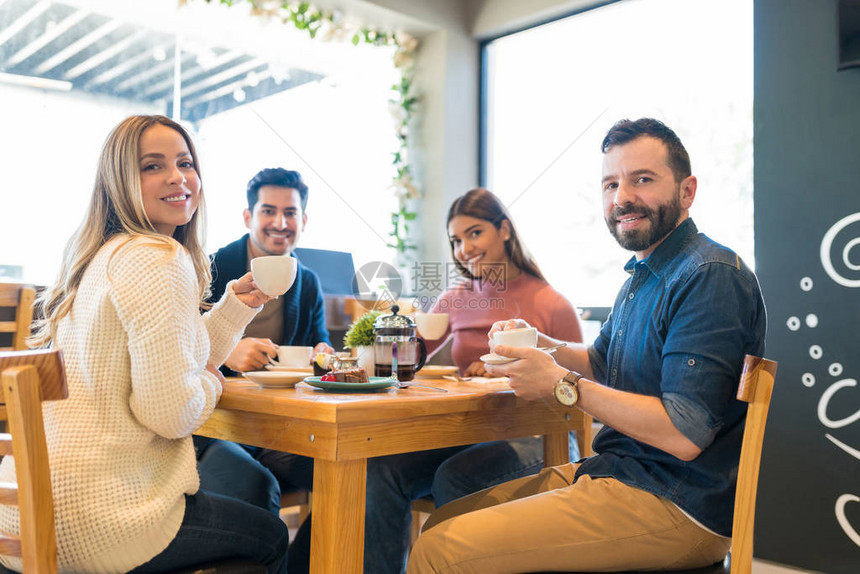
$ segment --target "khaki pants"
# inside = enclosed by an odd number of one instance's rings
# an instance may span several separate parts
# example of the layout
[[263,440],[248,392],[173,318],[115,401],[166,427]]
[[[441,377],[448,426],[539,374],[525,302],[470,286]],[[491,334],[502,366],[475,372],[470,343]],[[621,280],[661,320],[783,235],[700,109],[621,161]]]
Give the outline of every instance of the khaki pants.
[[672,503],[644,491],[627,486],[615,479],[582,477],[574,484],[575,463],[541,470],[538,474],[490,488],[447,504],[430,517],[409,558],[408,574],[443,573],[477,573],[484,574],[556,571],[586,571],[665,570],[701,567],[720,561],[729,550],[731,540],[708,532],[691,521]]

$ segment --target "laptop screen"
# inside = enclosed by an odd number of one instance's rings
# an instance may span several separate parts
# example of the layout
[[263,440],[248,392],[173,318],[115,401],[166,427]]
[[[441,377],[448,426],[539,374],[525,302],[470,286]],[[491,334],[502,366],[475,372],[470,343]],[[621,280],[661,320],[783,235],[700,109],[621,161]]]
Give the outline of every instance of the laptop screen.
[[294,253],[301,263],[315,272],[319,277],[322,287],[323,293],[327,295],[353,295],[352,284],[355,272],[352,254],[347,252],[306,248],[295,248]]

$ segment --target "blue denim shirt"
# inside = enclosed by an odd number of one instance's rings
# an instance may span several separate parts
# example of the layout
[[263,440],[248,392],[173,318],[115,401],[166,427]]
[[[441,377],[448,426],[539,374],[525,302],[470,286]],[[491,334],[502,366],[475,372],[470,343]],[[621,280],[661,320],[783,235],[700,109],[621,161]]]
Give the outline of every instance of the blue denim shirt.
[[680,224],[646,259],[637,262],[634,257],[624,267],[632,275],[622,287],[608,319],[588,353],[596,381],[619,390],[659,397],[676,428],[704,451],[694,460],[685,462],[661,450],[638,441],[607,426],[597,434],[593,443],[596,455],[584,461],[577,472],[595,477],[610,477],[669,500],[706,527],[723,536],[730,536],[737,474],[747,404],[735,399],[745,354],[763,355],[766,317],[758,280],[734,252],[699,233],[691,218]]

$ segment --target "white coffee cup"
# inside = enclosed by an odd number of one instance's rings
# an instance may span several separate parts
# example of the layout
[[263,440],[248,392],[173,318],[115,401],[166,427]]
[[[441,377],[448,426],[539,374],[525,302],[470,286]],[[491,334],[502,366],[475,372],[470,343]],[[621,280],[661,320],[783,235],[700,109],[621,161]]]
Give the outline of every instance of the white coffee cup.
[[313,347],[307,346],[282,346],[278,348],[278,366],[300,367],[304,367],[309,365],[312,357]]
[[418,333],[422,338],[430,340],[436,340],[442,337],[445,333],[448,327],[449,317],[448,313],[416,313],[414,317]]
[[295,280],[297,272],[297,260],[289,255],[283,256],[270,256],[258,257],[251,260],[251,269],[255,283],[262,292],[271,297],[276,297],[285,293],[292,285]]
[[496,331],[493,335],[493,339],[494,345],[502,345],[514,347],[536,347],[537,343],[538,333],[537,329],[532,327],[520,328],[502,331]]

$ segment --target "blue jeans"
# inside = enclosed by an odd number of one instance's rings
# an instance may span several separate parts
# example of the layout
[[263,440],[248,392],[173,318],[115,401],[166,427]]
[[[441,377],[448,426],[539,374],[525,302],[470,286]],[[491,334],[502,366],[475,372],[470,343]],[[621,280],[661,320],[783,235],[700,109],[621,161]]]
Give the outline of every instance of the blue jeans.
[[286,570],[286,555],[288,540],[288,529],[278,517],[263,509],[239,500],[201,490],[194,495],[186,495],[186,508],[182,523],[176,536],[163,552],[131,572],[136,573],[152,573],[165,572],[215,561],[237,558],[249,559],[265,564],[268,574],[284,574]]
[[[236,443],[194,436],[194,442],[197,452],[201,489],[237,498],[266,509],[277,516],[280,509],[280,493],[296,490],[313,490],[313,458],[266,449],[243,446]],[[288,554],[288,572],[307,572],[309,568],[310,540],[310,516],[300,527]]]
[[201,489],[233,497],[270,510],[276,516],[280,509],[280,493],[296,490],[313,490],[313,459],[293,454],[245,446],[236,443],[193,436],[197,454]]
[[[410,537],[411,515],[411,501],[432,494],[437,507],[458,498],[507,481],[537,473],[543,466],[543,447],[541,438],[528,437],[517,439],[380,457],[368,460],[364,574],[404,573]],[[578,459],[578,449],[572,434],[570,444],[572,461]]]

